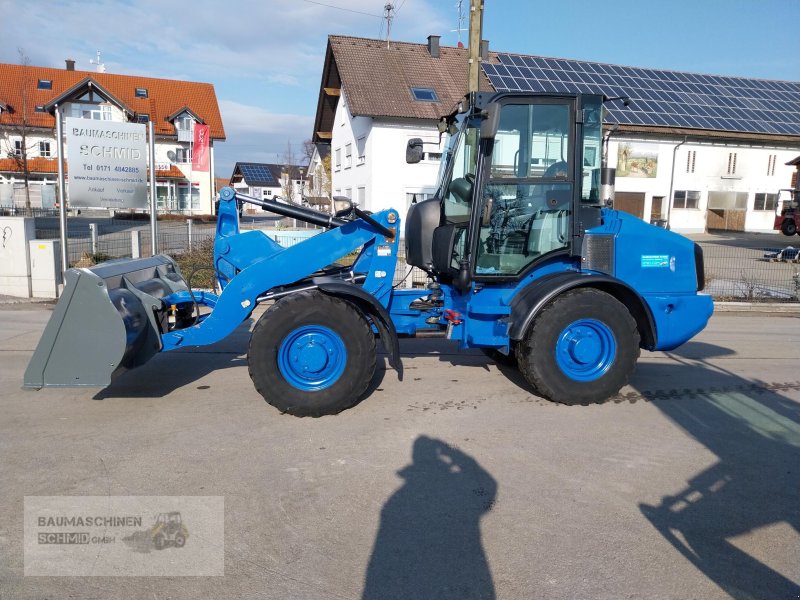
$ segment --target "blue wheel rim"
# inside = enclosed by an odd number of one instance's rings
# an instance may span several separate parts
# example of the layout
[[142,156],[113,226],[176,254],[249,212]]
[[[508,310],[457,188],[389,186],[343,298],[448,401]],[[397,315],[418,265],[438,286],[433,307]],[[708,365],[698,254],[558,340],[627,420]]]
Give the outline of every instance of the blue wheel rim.
[[610,369],[616,358],[617,346],[613,331],[604,323],[594,319],[580,319],[566,326],[557,339],[555,352],[557,364],[564,374],[575,381],[593,381],[599,379]]
[[319,391],[332,386],[341,376],[345,369],[347,358],[347,352],[344,342],[338,333],[327,327],[319,325],[310,325],[296,328],[284,339],[278,350],[278,366],[286,381],[294,387],[303,391]]

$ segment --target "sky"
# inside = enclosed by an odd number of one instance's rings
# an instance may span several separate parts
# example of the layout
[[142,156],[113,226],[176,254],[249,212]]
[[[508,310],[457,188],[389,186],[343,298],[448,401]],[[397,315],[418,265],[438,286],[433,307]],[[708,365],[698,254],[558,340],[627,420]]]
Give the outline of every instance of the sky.
[[[0,63],[20,63],[20,48],[32,65],[63,68],[66,57],[76,59],[76,69],[91,71],[98,49],[107,72],[213,83],[220,107],[228,141],[215,143],[216,176],[229,177],[236,161],[283,163],[288,144],[299,159],[303,141],[311,137],[328,34],[383,38],[388,34],[383,5],[394,4],[390,35],[392,40],[425,43],[428,34],[440,35],[443,46],[458,44],[459,0],[0,0]],[[800,76],[800,0],[675,0],[617,3],[582,0],[484,0],[484,36],[492,50],[704,73],[798,81]],[[466,43],[468,20],[461,21],[461,39]],[[468,14],[469,0],[462,0],[464,16]]]

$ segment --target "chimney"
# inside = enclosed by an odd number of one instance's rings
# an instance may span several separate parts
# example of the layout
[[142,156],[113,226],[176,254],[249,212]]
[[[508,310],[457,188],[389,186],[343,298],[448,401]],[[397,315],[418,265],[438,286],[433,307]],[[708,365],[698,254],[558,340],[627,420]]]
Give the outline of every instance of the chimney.
[[487,61],[489,57],[489,40],[481,40],[480,47],[480,57],[482,61]]
[[427,39],[428,43],[427,47],[430,54],[433,58],[440,58],[440,36],[436,35],[429,35]]
[[74,71],[75,69],[75,60],[73,59],[67,59],[65,60],[66,66],[66,70],[69,71]]

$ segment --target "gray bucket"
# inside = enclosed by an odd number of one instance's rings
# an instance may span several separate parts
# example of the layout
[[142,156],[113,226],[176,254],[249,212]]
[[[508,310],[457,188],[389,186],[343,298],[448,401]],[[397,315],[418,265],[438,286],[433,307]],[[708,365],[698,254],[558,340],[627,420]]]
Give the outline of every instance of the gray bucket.
[[143,364],[162,349],[161,333],[167,331],[167,308],[162,299],[171,293],[189,290],[174,260],[164,254],[148,258],[111,261],[90,268],[70,269],[65,273],[66,285],[27,368],[24,377],[24,387],[38,389],[45,387],[104,387],[109,385],[114,374]]

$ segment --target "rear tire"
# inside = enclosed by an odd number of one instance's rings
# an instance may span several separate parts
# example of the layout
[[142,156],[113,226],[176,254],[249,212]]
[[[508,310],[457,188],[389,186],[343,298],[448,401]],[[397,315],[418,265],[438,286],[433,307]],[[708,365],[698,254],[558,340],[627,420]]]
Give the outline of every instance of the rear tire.
[[640,337],[636,323],[626,306],[610,295],[595,289],[585,288],[566,292],[549,303],[537,316],[526,333],[525,339],[517,346],[517,357],[520,370],[528,382],[538,393],[555,402],[571,405],[599,403],[616,394],[627,382],[635,367],[640,351]]
[[793,236],[798,232],[797,227],[793,219],[785,219],[781,226],[781,230],[784,235],[789,236]]
[[376,363],[376,349],[375,338],[369,325],[355,306],[345,300],[329,296],[317,291],[294,293],[279,300],[262,315],[252,333],[248,353],[248,369],[256,388],[267,402],[282,412],[300,417],[309,416],[315,417],[336,414],[356,403],[366,390],[374,374]]

